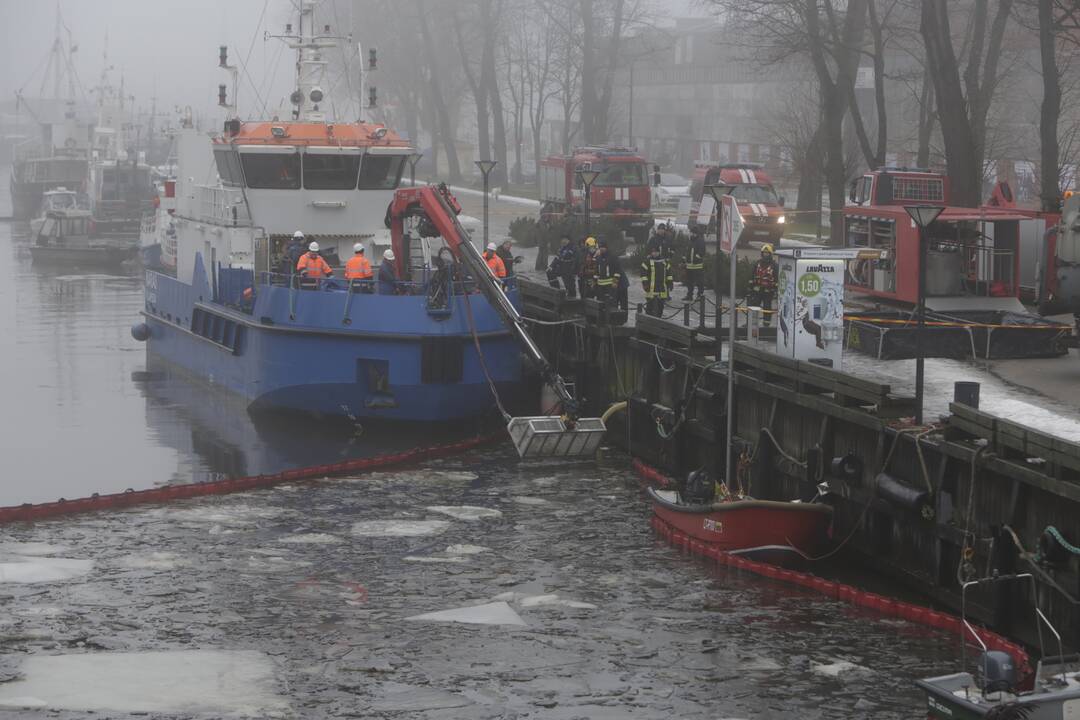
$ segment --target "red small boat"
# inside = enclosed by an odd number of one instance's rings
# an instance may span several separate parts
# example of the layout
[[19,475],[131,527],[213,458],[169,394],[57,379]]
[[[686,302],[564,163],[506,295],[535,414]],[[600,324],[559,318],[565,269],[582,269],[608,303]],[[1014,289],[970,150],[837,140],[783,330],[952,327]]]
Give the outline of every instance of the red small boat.
[[798,564],[806,556],[817,556],[824,550],[830,533],[833,510],[829,505],[820,503],[786,502],[746,499],[695,505],[681,502],[677,492],[648,487],[656,519],[674,530],[726,552],[782,565]]

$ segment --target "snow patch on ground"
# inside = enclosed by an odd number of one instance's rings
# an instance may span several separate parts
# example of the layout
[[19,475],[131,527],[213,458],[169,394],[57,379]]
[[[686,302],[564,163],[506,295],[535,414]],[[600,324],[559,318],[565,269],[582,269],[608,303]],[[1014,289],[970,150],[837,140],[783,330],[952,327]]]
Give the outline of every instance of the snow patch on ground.
[[409,617],[405,620],[414,621],[452,622],[472,624],[525,626],[527,623],[505,602],[493,602],[480,605],[443,610]]
[[274,664],[262,653],[247,651],[184,650],[128,653],[93,653],[26,657],[20,669],[24,679],[0,684],[0,707],[15,708],[29,707],[79,711],[112,711],[142,713],[164,713],[189,715],[197,713],[265,717],[267,713],[284,711],[287,707],[286,701],[274,692]]
[[93,560],[62,558],[41,558],[18,558],[11,562],[0,562],[0,584],[7,583],[24,584],[57,582],[64,581],[87,575],[93,567]]
[[438,520],[372,520],[368,521],[360,521],[353,524],[351,532],[354,536],[369,537],[410,537],[430,535],[444,532],[450,525],[450,521]]
[[284,537],[277,540],[278,543],[295,544],[336,544],[342,542],[341,538],[327,533],[302,533]]
[[498,510],[479,506],[461,505],[463,506],[427,506],[428,511],[447,515],[456,519],[469,521],[487,518],[502,517],[502,512]]

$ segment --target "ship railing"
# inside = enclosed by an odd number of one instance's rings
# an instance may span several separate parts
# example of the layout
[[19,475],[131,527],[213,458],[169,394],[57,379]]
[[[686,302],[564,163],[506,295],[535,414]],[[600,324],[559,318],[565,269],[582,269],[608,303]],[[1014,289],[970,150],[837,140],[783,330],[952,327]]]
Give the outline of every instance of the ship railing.
[[252,225],[250,212],[242,190],[237,188],[206,186],[197,186],[196,209],[200,220],[216,224],[240,227],[247,227]]
[[[307,278],[297,274],[287,274],[265,271],[260,273],[260,285],[265,285],[309,291],[352,292],[372,294],[378,293],[377,280],[351,281],[337,277],[323,278]],[[395,295],[410,296],[426,295],[430,282],[412,281],[399,281],[395,283]],[[454,282],[454,295],[479,292],[475,281],[471,279],[459,280]],[[507,282],[508,287],[513,286]]]

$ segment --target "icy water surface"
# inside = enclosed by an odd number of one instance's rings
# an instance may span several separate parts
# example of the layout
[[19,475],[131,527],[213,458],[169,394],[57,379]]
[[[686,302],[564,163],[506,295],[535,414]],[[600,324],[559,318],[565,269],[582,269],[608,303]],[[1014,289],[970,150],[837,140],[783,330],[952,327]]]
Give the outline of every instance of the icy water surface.
[[[112,718],[139,712],[185,717],[236,713],[249,716],[433,718],[914,718],[923,704],[911,680],[950,668],[954,645],[936,632],[880,618],[805,592],[710,567],[655,542],[648,528],[648,509],[624,460],[617,456],[598,465],[522,466],[507,447],[405,470],[277,488],[273,490],[8,528],[0,538],[1,570],[25,565],[19,577],[0,580],[5,612],[0,627],[0,706],[23,718],[26,706],[58,709],[49,717],[84,717],[77,709],[108,708]],[[142,694],[131,684],[153,688],[163,674],[204,666],[221,674],[216,685],[198,672],[182,690]],[[123,692],[102,693],[99,674],[80,672],[98,659],[132,681]]]

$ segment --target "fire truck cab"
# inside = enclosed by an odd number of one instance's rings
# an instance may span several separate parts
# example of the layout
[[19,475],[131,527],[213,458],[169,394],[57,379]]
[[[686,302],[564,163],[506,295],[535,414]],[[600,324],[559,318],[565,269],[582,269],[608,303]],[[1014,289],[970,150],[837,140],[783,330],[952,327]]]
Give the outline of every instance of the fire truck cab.
[[614,219],[621,229],[639,243],[646,241],[653,225],[651,207],[652,185],[658,182],[659,168],[653,165],[651,174],[649,165],[637,149],[614,146],[575,148],[570,155],[551,156],[540,162],[540,184],[541,220],[556,222],[570,216],[583,216],[585,211],[584,187],[578,172],[586,169],[601,173],[592,184],[589,201],[589,215],[592,220]]
[[[746,163],[719,164],[697,161],[690,188],[692,205],[691,217],[695,219],[707,185],[726,184],[734,187],[731,193],[737,203],[745,225],[738,242],[743,245],[752,239],[776,244],[780,238],[785,227],[784,197],[777,194],[771,180],[760,164]],[[707,225],[709,220],[697,219],[698,223]]]
[[867,173],[851,183],[849,202],[843,213],[845,246],[886,251],[881,259],[862,259],[849,263],[845,285],[849,291],[909,306],[918,304],[919,262],[919,229],[904,207],[913,205],[938,205],[944,209],[926,231],[926,307],[938,311],[983,309],[1023,311],[1019,298],[1019,224],[1026,216],[1014,210],[990,207],[970,208],[949,206],[949,178],[923,169],[885,168]]

